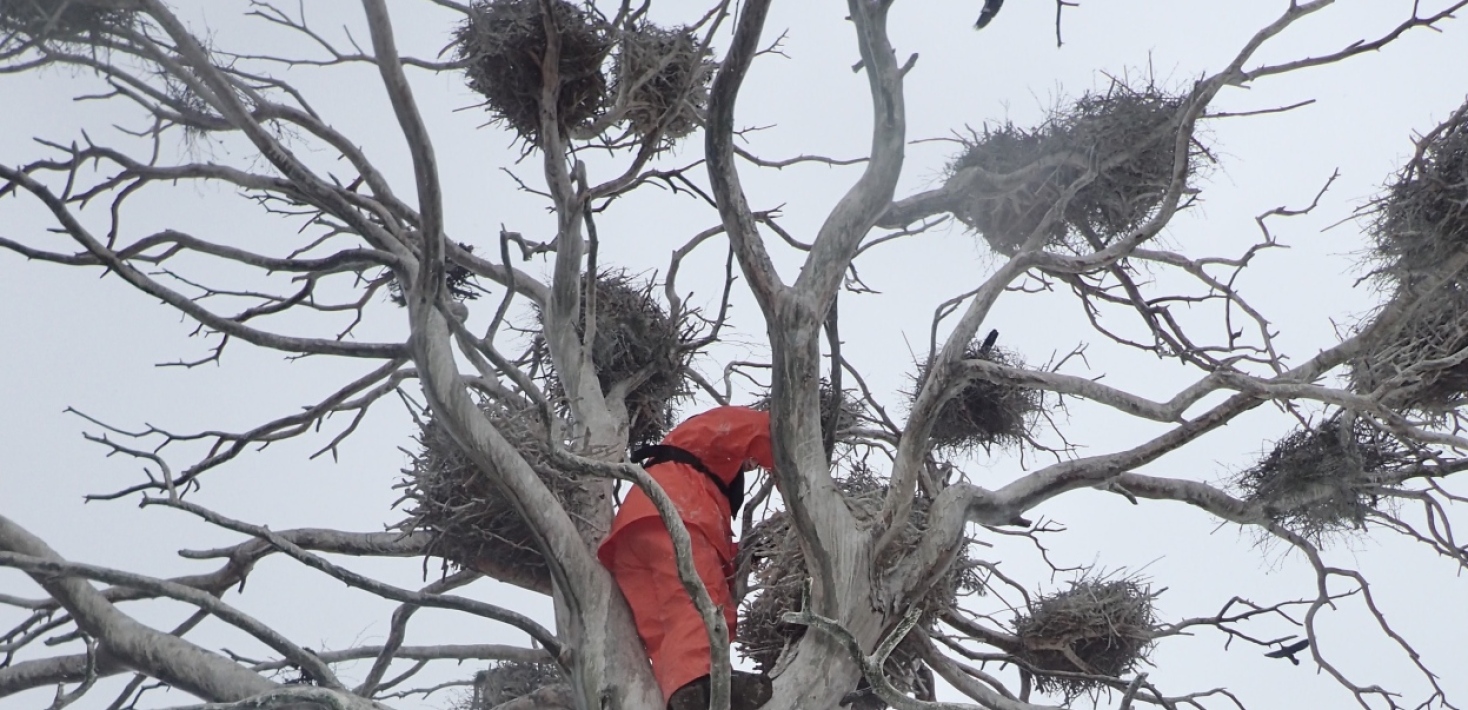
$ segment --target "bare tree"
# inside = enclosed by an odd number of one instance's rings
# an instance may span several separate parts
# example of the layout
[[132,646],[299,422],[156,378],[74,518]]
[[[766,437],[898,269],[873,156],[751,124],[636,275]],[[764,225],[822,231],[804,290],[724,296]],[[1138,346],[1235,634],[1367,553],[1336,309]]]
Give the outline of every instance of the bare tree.
[[[740,649],[775,680],[771,710],[842,705],[1023,710],[1086,697],[1120,707],[1245,707],[1227,688],[1164,692],[1166,669],[1141,670],[1154,644],[1201,629],[1325,671],[1366,707],[1453,707],[1434,673],[1376,603],[1366,577],[1321,557],[1330,539],[1366,528],[1401,534],[1466,567],[1468,548],[1452,534],[1450,476],[1466,467],[1458,411],[1464,392],[1463,235],[1468,232],[1468,108],[1422,138],[1409,164],[1365,216],[1387,301],[1369,320],[1306,360],[1287,365],[1264,306],[1247,300],[1234,283],[1259,252],[1278,246],[1270,225],[1314,207],[1278,208],[1259,217],[1260,240],[1241,255],[1167,251],[1155,239],[1198,196],[1198,175],[1216,159],[1200,126],[1231,115],[1211,107],[1222,91],[1341,63],[1441,26],[1468,2],[1411,3],[1376,35],[1318,55],[1279,59],[1270,42],[1334,2],[1289,2],[1223,66],[1180,90],[1123,81],[1060,106],[1041,126],[996,125],[964,134],[941,185],[913,195],[896,195],[909,142],[903,85],[917,59],[901,57],[887,34],[891,0],[849,0],[856,64],[870,87],[871,150],[862,160],[760,157],[739,147],[738,98],[751,64],[780,50],[765,27],[770,1],[716,2],[687,26],[662,26],[651,3],[590,6],[563,0],[434,0],[423,4],[455,15],[449,51],[430,59],[401,52],[386,1],[362,0],[363,38],[308,24],[305,9],[254,2],[248,14],[302,43],[293,53],[222,47],[160,0],[0,0],[0,73],[75,68],[79,98],[123,104],[147,119],[144,127],[40,138],[42,157],[0,164],[0,198],[49,214],[49,233],[0,234],[0,246],[25,258],[104,273],[196,324],[212,348],[183,366],[219,363],[228,348],[250,348],[341,362],[335,394],[243,431],[140,429],[89,417],[94,442],[145,464],[147,480],[96,496],[176,509],[245,538],[233,546],[184,554],[222,564],[214,571],[170,580],[64,559],[34,534],[0,516],[0,565],[29,574],[47,596],[0,595],[21,617],[0,639],[0,696],[53,685],[61,708],[116,673],[135,676],[111,707],[136,707],[143,690],[163,683],[217,707],[378,707],[428,663],[494,660],[474,686],[480,707],[654,708],[662,706],[624,600],[593,551],[610,524],[618,481],[647,490],[673,533],[683,579],[716,640],[712,709],[730,706],[725,629],[692,567],[688,535],[665,494],[627,455],[629,444],[657,441],[685,402],[761,399],[774,415],[776,468],[750,495],[740,571],[745,610]],[[1235,597],[1215,614],[1166,621],[1145,578],[1088,570],[1065,589],[1044,593],[1008,575],[973,536],[1043,542],[1058,529],[1030,517],[1041,503],[1085,489],[1182,504],[1295,549],[1319,577],[1316,596],[1259,604]],[[403,486],[407,520],[384,532],[265,528],[195,502],[212,474],[261,445],[315,435],[331,453],[384,401],[407,403],[421,428]],[[909,403],[889,402],[842,351],[840,296],[867,291],[857,270],[875,246],[919,235],[951,219],[976,232],[997,256],[992,268],[939,304]],[[554,226],[506,225],[486,244],[450,233],[435,143],[410,73],[462,75],[538,174],[519,183],[548,206]],[[1197,379],[1168,398],[1151,399],[1073,372],[1077,356],[1034,367],[986,323],[996,303],[1046,289],[1072,292],[1104,343],[1187,365]],[[247,596],[231,594],[267,555],[284,555],[332,580],[398,605],[383,644],[310,650],[245,611]],[[706,210],[708,225],[675,250],[659,283],[619,268],[617,247],[598,238],[597,222],[655,187]],[[1300,425],[1230,486],[1136,472],[1263,405],[1293,413]],[[410,156],[412,182],[381,167],[380,151],[338,130],[289,77],[302,68],[347,74],[367,67]],[[1412,700],[1340,670],[1315,631],[1320,613],[1353,594],[1432,690]],[[271,247],[232,235],[135,228],[126,218],[134,199],[217,183],[278,220]],[[812,235],[786,229],[779,210],[747,199],[740,174],[810,163],[860,173]],[[1159,425],[1150,440],[1109,451],[1082,452],[1044,433],[1066,399]],[[529,635],[532,647],[407,645],[413,614],[426,607],[489,619]],[[341,556],[443,559],[446,573],[419,590],[393,586],[340,563]],[[483,575],[554,599],[554,629],[508,607],[453,593]],[[969,482],[961,469],[973,454],[1006,447],[1049,458],[991,490]],[[185,637],[207,616],[237,628],[271,649],[274,659],[231,658]],[[727,350],[730,304],[744,294],[756,301],[768,328],[755,362]],[[172,630],[143,625],[118,604],[167,598],[198,610]],[[691,300],[681,262],[723,243],[729,265]],[[368,320],[396,322],[401,338],[359,339]],[[371,659],[363,682],[344,684],[337,664]],[[937,677],[974,705],[935,701]],[[989,2],[979,25],[990,24],[1002,3]]]

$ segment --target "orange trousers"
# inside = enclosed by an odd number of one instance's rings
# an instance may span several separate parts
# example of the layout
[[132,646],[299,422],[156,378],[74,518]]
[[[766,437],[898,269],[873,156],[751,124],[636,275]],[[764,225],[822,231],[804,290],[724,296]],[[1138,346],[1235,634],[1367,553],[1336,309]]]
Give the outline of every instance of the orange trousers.
[[[616,538],[604,553],[604,562],[616,580],[630,606],[640,636],[643,641],[665,701],[680,687],[711,672],[709,638],[701,618],[678,576],[671,537],[659,518],[638,520],[618,532]],[[690,526],[694,564],[716,607],[721,608],[732,640],[736,629],[737,611],[732,601],[728,573],[717,549],[697,527]]]

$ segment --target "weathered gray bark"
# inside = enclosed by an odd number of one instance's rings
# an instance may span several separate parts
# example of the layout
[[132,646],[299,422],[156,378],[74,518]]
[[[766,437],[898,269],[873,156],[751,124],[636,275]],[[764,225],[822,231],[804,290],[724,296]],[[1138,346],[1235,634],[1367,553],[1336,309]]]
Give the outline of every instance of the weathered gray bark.
[[[886,34],[887,4],[854,0],[848,4],[873,102],[873,147],[865,170],[823,223],[795,285],[780,283],[741,189],[732,151],[735,103],[743,76],[756,50],[769,3],[756,0],[746,4],[724,65],[713,86],[706,143],[709,176],[725,228],[767,321],[772,359],[772,411],[778,484],[800,539],[812,580],[810,610],[836,621],[868,648],[875,643],[888,621],[873,603],[872,540],[862,534],[835,486],[823,446],[818,384],[820,377],[820,341],[823,325],[847,266],[860,243],[890,203],[902,165],[905,130],[901,72]],[[837,641],[822,633],[806,633],[801,640],[793,662],[777,677],[770,710],[831,706],[856,684],[856,664]]]
[[[117,609],[86,581],[75,577],[57,577],[36,572],[31,578],[56,599],[77,622],[79,627],[96,640],[110,661],[149,675],[208,700],[223,701],[240,700],[276,688],[276,684],[222,656],[181,639],[145,626]],[[45,560],[64,561],[58,554],[43,542],[4,516],[0,516],[0,549]]]
[[[217,333],[281,352],[381,360],[381,366],[311,408],[239,436],[218,438],[218,453],[190,469],[189,477],[227,461],[248,444],[284,439],[417,377],[436,419],[526,523],[550,570],[550,582],[486,564],[483,573],[554,597],[557,639],[535,625],[537,638],[560,653],[493,647],[408,648],[399,642],[308,657],[295,644],[236,616],[285,657],[248,668],[128,618],[112,602],[172,595],[224,616],[229,610],[211,596],[245,579],[253,563],[276,550],[361,587],[372,586],[304,551],[387,557],[422,554],[423,537],[305,529],[278,533],[230,522],[180,502],[176,480],[160,454],[114,447],[163,469],[168,503],[252,538],[232,548],[186,553],[186,557],[229,561],[214,573],[157,581],[64,561],[39,540],[0,517],[0,563],[28,572],[51,597],[5,601],[40,614],[61,609],[99,643],[94,674],[135,670],[208,700],[228,703],[272,692],[267,702],[365,706],[336,684],[326,663],[374,658],[373,687],[391,659],[500,658],[551,660],[567,668],[571,680],[504,706],[649,709],[663,705],[619,589],[593,552],[611,522],[611,479],[631,480],[653,496],[682,552],[690,541],[666,497],[642,471],[621,465],[628,436],[625,383],[603,389],[589,345],[595,326],[581,295],[594,247],[589,207],[639,180],[650,151],[641,148],[624,175],[591,189],[576,154],[588,145],[564,134],[557,111],[559,45],[553,30],[541,63],[540,167],[555,220],[551,277],[545,281],[457,246],[448,234],[435,147],[402,68],[415,62],[399,55],[386,0],[363,0],[373,55],[343,57],[374,64],[413,165],[413,198],[400,198],[352,141],[327,125],[306,106],[275,103],[254,78],[223,65],[160,0],[107,4],[145,9],[158,37],[124,27],[116,52],[146,63],[208,105],[199,125],[242,133],[271,175],[211,164],[156,166],[98,147],[75,153],[65,188],[51,186],[31,169],[0,166],[3,191],[34,197],[82,252],[68,255],[2,239],[0,245],[24,256],[77,267],[99,266]],[[690,244],[724,233],[768,325],[777,484],[808,564],[812,584],[803,622],[811,625],[777,679],[769,710],[834,707],[907,615],[912,598],[943,573],[962,547],[966,524],[1011,525],[1044,501],[1093,486],[1137,498],[1183,502],[1220,519],[1269,531],[1304,551],[1323,580],[1332,574],[1309,544],[1275,525],[1265,508],[1204,483],[1133,473],[1266,402],[1322,403],[1370,416],[1384,430],[1418,443],[1463,448],[1468,440],[1395,413],[1378,397],[1317,384],[1415,306],[1407,301],[1385,308],[1370,327],[1290,369],[1273,355],[1267,376],[1219,366],[1164,401],[1153,401],[1083,377],[964,358],[967,347],[1005,291],[1035,273],[1060,279],[1104,272],[1130,260],[1178,268],[1217,290],[1200,260],[1142,246],[1168,224],[1185,200],[1187,162],[1197,123],[1223,87],[1340,60],[1381,47],[1408,29],[1434,24],[1468,2],[1410,20],[1378,39],[1318,57],[1245,69],[1262,45],[1330,1],[1296,3],[1254,37],[1224,69],[1199,81],[1166,129],[1175,163],[1156,214],[1130,234],[1077,256],[1046,250],[1046,223],[956,305],[963,308],[935,353],[907,421],[879,434],[893,460],[889,491],[877,522],[860,524],[837,490],[823,437],[819,393],[822,330],[846,274],[874,227],[897,228],[951,212],[976,180],[1017,183],[1059,165],[1094,171],[1091,156],[1068,151],[1003,176],[965,167],[936,189],[896,199],[907,137],[902,78],[913,63],[900,64],[885,30],[890,0],[848,0],[848,10],[872,104],[872,141],[864,169],[810,240],[798,278],[782,283],[760,229],[772,223],[746,200],[735,161],[735,110],[742,82],[759,48],[771,0],[747,0],[738,11],[734,36],[711,90],[705,137],[707,174],[721,222]],[[977,380],[1075,396],[1170,428],[1142,444],[1041,467],[993,489],[957,483],[934,493],[921,543],[885,569],[876,564],[906,521],[932,449],[930,434],[942,405]],[[121,246],[92,232],[80,217],[70,182],[99,161],[145,181],[213,180],[317,211],[333,228],[354,236],[353,247],[324,258],[277,258],[167,230]],[[389,270],[403,290],[410,336],[402,344],[296,337],[271,332],[248,317],[222,315],[154,277],[158,250],[198,252],[256,268],[314,276],[339,270]],[[541,309],[546,347],[565,394],[565,415],[554,411],[527,376],[495,351],[494,337],[471,334],[444,281],[451,264],[493,280]],[[558,463],[584,477],[592,509],[570,512],[478,405],[476,389],[545,413]],[[0,696],[42,684],[86,680],[88,657],[75,654],[0,667]],[[936,656],[929,666],[983,707],[1016,710],[1043,707],[1014,699],[1000,684]],[[706,591],[681,553],[679,573],[710,627],[715,646],[714,710],[725,708],[727,647]],[[293,153],[280,124],[332,149],[361,176],[346,188]],[[89,68],[159,104],[154,116],[174,120],[174,107],[124,70],[78,55],[56,61]],[[281,692],[259,672],[288,665],[320,669],[328,689]],[[1462,461],[1436,461],[1394,473],[1400,479],[1437,477],[1468,468]],[[379,587],[375,592],[408,605],[467,602]],[[1066,187],[1048,220],[1083,186],[1083,180]],[[1357,689],[1316,654],[1314,659],[1361,697]],[[1440,553],[1462,556],[1461,547],[1436,540]],[[293,307],[301,302],[282,299],[258,310]],[[587,515],[590,526],[573,525],[571,512]],[[116,585],[99,592],[83,576]],[[1012,653],[1012,637],[993,647]]]

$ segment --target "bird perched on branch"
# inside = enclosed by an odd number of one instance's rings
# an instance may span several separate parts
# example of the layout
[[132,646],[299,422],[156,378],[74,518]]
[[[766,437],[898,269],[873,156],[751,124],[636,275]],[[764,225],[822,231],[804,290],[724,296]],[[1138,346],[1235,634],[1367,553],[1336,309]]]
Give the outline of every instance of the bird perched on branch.
[[987,357],[996,343],[999,334],[997,329],[993,329],[987,336],[981,345],[978,352],[980,357]]
[[1310,644],[1310,640],[1306,639],[1301,641],[1291,644],[1265,654],[1266,657],[1275,658],[1287,658],[1296,666],[1300,665],[1300,661],[1294,655],[1309,648]]
[[979,16],[974,26],[975,29],[982,29],[990,23],[998,13],[1002,7],[1004,0],[986,0]]

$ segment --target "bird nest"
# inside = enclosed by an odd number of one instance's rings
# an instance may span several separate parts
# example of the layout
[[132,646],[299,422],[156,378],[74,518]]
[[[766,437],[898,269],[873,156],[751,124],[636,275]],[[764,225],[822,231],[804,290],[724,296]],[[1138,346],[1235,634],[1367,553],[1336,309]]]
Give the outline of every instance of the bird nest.
[[[1087,93],[1068,106],[1058,110],[1041,126],[1030,130],[1007,123],[972,135],[949,167],[949,185],[958,186],[959,200],[952,213],[986,240],[999,254],[1014,255],[1037,229],[1045,228],[1045,247],[1087,253],[1137,229],[1155,215],[1173,180],[1178,117],[1186,97],[1170,95],[1152,86],[1139,91],[1117,83],[1104,93]],[[1062,205],[1064,194],[1079,184],[1073,196]],[[1054,208],[1061,212],[1046,225],[1046,216]],[[1189,170],[1197,162],[1190,153]]]
[[[98,1],[92,0],[0,0],[0,37],[8,38],[13,35],[35,42],[47,41],[71,45],[87,45],[102,42],[104,37],[133,27],[138,20],[139,12],[134,3],[118,0]],[[9,41],[0,42],[0,47],[7,47]]]
[[1374,240],[1373,253],[1378,264],[1373,274],[1394,292],[1384,312],[1394,313],[1394,319],[1351,364],[1351,380],[1354,390],[1364,393],[1379,391],[1387,405],[1432,414],[1445,414],[1464,404],[1468,389],[1468,283],[1463,276],[1468,254],[1468,104],[1419,143],[1419,153],[1368,209],[1372,217],[1368,230]]
[[1314,427],[1297,430],[1278,442],[1259,462],[1236,476],[1234,483],[1248,501],[1261,504],[1271,519],[1286,528],[1317,542],[1332,534],[1361,528],[1370,514],[1378,508],[1381,493],[1396,484],[1395,469],[1418,462],[1421,458],[1399,441],[1358,417],[1348,426],[1344,416],[1338,415]]
[[[784,510],[767,517],[746,534],[741,544],[741,556],[751,560],[752,594],[742,604],[737,643],[740,653],[764,673],[769,673],[786,649],[794,646],[804,634],[804,626],[787,624],[781,620],[784,613],[801,611],[809,576],[797,533]],[[946,572],[915,602],[924,608],[918,624],[927,629],[941,613],[957,607],[959,597],[983,592],[982,583],[965,544]],[[861,524],[872,524],[880,514],[888,486],[863,465],[857,464],[849,475],[836,483]],[[912,512],[900,536],[890,546],[878,566],[887,567],[911,553],[923,536],[929,513],[929,501],[921,498],[914,501]],[[894,685],[907,694],[913,692],[922,682],[919,657],[905,642],[888,658],[886,670]]]
[[[867,414],[862,402],[846,389],[837,393],[827,378],[822,377],[818,384],[818,393],[823,434],[827,422],[831,421],[832,411],[835,407],[836,424],[835,441],[840,443],[851,438],[845,434],[866,419]],[[770,411],[772,406],[771,394],[767,393],[752,404],[752,408],[763,411]]]
[[622,34],[614,63],[615,93],[630,131],[642,137],[659,136],[668,144],[693,132],[702,122],[715,65],[708,51],[692,31],[685,27],[663,28],[645,22]]
[[1350,382],[1353,390],[1365,394],[1379,394],[1384,404],[1433,416],[1449,414],[1464,404],[1468,395],[1468,284],[1443,283],[1427,293],[1419,293],[1414,289],[1402,289],[1395,294],[1384,311],[1403,309],[1402,314],[1384,330],[1373,335],[1370,347],[1363,348],[1350,364]]
[[1015,619],[1014,628],[1021,644],[1016,655],[1034,675],[1035,688],[1042,693],[1065,695],[1068,704],[1078,696],[1108,687],[1104,678],[1081,678],[1074,674],[1120,678],[1146,660],[1158,627],[1153,601],[1157,596],[1143,580],[1135,577],[1112,579],[1086,577],[1071,583],[1069,588],[1036,598]]
[[1419,275],[1438,272],[1441,265],[1468,251],[1468,103],[1447,121],[1419,141],[1417,154],[1386,188],[1385,194],[1368,206],[1368,231],[1372,238],[1374,255],[1380,262],[1379,274],[1399,283],[1413,283]]
[[[478,299],[482,290],[475,280],[475,274],[466,267],[457,263],[449,262],[445,264],[444,281],[447,292],[452,299],[459,302]],[[387,282],[389,301],[400,307],[406,307],[407,303],[400,283],[389,270],[384,270],[384,274],[389,277]],[[474,245],[460,242],[458,246],[471,254],[474,250]]]
[[[482,562],[492,562],[497,568],[514,570],[520,578],[549,584],[549,570],[528,526],[490,477],[473,463],[439,422],[431,416],[422,421],[417,440],[421,447],[403,472],[404,478],[395,486],[403,491],[394,507],[402,505],[409,518],[392,527],[403,532],[425,532],[431,537],[424,554],[442,559],[451,567],[475,569]],[[592,534],[577,511],[589,511],[596,501],[588,499],[589,493],[572,477],[548,465],[547,434],[537,415],[530,411],[512,412],[488,402],[480,406],[498,431],[511,442],[572,515],[583,535]]]
[[[455,33],[456,58],[464,64],[469,88],[484,97],[484,105],[492,114],[526,140],[532,140],[541,133],[540,114],[543,89],[542,61],[547,47],[547,30],[541,0],[479,0],[471,5],[469,15]],[[552,0],[550,5],[559,42],[559,88],[554,109],[562,132],[588,124],[601,110],[607,97],[607,80],[601,68],[612,45],[607,22],[592,8],[564,0]]]
[[512,700],[522,697],[551,684],[565,682],[564,676],[554,664],[519,661],[493,661],[487,669],[476,673],[473,680],[473,693],[463,710],[489,710]]
[[[595,331],[591,348],[591,354],[603,392],[609,392],[619,383],[630,383],[624,402],[629,418],[629,442],[633,447],[658,442],[671,427],[674,402],[687,393],[685,373],[689,352],[685,345],[697,334],[688,319],[672,319],[653,295],[653,282],[639,282],[624,270],[604,270],[595,277]],[[548,389],[564,402],[564,392],[542,336],[534,349],[535,367],[548,380]],[[577,334],[584,336],[584,313],[588,306],[586,279],[581,292],[583,315],[577,325]],[[543,313],[537,313],[538,317],[543,331]]]
[[[955,451],[1012,447],[1028,441],[1033,424],[1043,405],[1043,392],[1036,389],[975,379],[954,395],[940,408],[934,420],[930,440],[934,448]],[[964,359],[981,359],[1011,367],[1022,368],[1025,362],[1017,353],[997,347],[984,348],[982,343],[976,340],[965,349]],[[913,400],[917,397],[928,377],[930,363],[921,363],[914,377]]]

